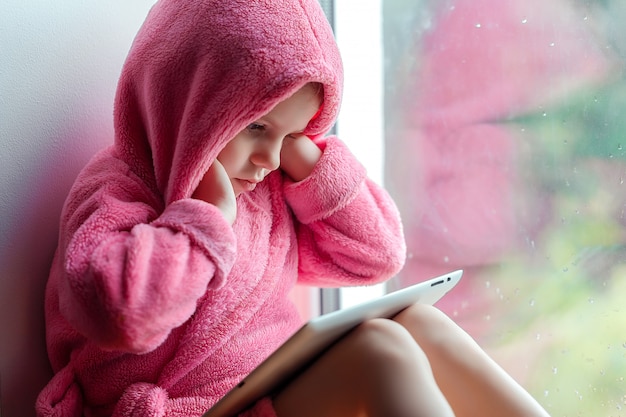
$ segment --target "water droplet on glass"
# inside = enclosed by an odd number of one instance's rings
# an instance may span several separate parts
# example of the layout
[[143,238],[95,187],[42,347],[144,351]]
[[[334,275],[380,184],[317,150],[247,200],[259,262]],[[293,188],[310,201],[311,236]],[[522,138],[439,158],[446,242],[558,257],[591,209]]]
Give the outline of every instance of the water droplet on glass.
[[592,304],[596,301],[592,298],[589,298],[588,301],[588,303]]
[[568,272],[569,270],[569,268],[567,267],[565,267],[561,270],[564,272]]
[[521,21],[523,25],[524,24],[525,24],[529,21],[526,19],[524,19]]
[[550,45],[550,47],[554,47],[555,46],[555,42],[551,42]]
[[538,333],[536,335],[536,340],[540,340],[541,339],[541,335],[542,334]]
[[552,369],[552,373],[555,374],[557,374],[558,370],[558,369],[557,367],[553,367]]
[[449,257],[447,256],[445,256],[444,259],[443,259],[445,263],[448,263],[449,261]]
[[542,115],[544,117],[548,116],[547,115],[547,112],[543,112]]
[[536,306],[535,305],[535,299],[531,299],[529,302],[529,305],[532,307]]
[[544,397],[548,397],[549,395],[549,390],[545,390],[544,393]]
[[481,28],[482,25],[479,23],[478,23],[474,26],[477,28]]

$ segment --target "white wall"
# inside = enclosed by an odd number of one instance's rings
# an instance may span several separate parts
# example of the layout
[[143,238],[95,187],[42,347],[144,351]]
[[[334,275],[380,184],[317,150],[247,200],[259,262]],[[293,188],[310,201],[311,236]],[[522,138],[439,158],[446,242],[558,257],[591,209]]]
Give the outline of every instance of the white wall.
[[45,353],[43,315],[43,293],[49,265],[55,246],[58,220],[64,197],[78,171],[95,151],[112,140],[112,105],[118,74],[133,37],[154,0],[111,0],[107,1],[79,0],[3,0],[0,4],[0,170],[0,347],[0,365],[2,417],[26,417],[34,415],[33,401],[50,374]]

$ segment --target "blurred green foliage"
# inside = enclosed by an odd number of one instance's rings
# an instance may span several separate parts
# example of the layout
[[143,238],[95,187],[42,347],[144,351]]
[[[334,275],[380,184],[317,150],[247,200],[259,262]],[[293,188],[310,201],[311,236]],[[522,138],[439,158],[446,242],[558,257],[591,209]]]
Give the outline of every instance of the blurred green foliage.
[[492,340],[485,343],[495,349],[506,347],[526,362],[527,374],[524,384],[554,416],[626,416],[626,253],[625,213],[626,205],[626,117],[621,113],[626,106],[626,80],[618,79],[604,86],[577,94],[558,106],[508,121],[523,130],[530,151],[518,168],[528,172],[525,178],[527,188],[534,190],[526,198],[545,198],[550,201],[542,215],[546,223],[533,238],[531,249],[512,254],[491,270],[489,278],[502,294],[509,294],[489,315],[498,317],[492,328]]

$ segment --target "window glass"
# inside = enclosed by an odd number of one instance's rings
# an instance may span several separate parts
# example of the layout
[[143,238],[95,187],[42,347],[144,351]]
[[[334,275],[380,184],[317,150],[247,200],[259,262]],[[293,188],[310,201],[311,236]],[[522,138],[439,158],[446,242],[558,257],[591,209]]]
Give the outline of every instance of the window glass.
[[384,102],[385,184],[399,205],[404,221],[408,247],[407,266],[388,289],[399,288],[454,269],[465,269],[463,282],[438,305],[464,327],[554,415],[612,416],[626,414],[626,314],[624,310],[626,289],[626,183],[626,83],[623,76],[626,53],[626,8],[621,0],[386,0],[381,3],[384,62]]
[[[333,25],[337,43],[342,55],[344,70],[344,84],[342,105],[335,131],[367,169],[369,177],[378,184],[383,184],[385,143],[384,138],[384,111],[383,107],[384,83],[382,16],[381,0],[334,0]],[[385,286],[381,284],[376,286],[342,288],[337,296],[340,307],[344,308],[384,294]],[[324,289],[325,293],[335,290]],[[324,305],[321,311],[327,311]]]

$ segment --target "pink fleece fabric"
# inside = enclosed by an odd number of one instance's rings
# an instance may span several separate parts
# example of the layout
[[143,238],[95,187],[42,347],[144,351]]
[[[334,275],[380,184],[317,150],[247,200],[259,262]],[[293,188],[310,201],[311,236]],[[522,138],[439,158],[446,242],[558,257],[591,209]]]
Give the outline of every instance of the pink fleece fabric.
[[[47,344],[55,375],[40,395],[36,404],[38,416],[199,416],[274,350],[302,324],[298,313],[288,296],[296,281],[314,286],[366,285],[384,281],[399,271],[404,262],[405,246],[397,208],[384,190],[368,179],[364,168],[338,138],[324,136],[332,126],[340,106],[342,86],[342,62],[329,25],[316,0],[251,1],[247,0],[162,0],[153,7],[132,46],[120,77],[115,105],[115,136],[113,145],[97,154],[76,179],[62,212],[59,242],[46,293]],[[189,197],[219,152],[233,136],[310,81],[324,84],[324,108],[305,130],[324,152],[311,176],[295,184],[278,171],[273,172],[252,192],[239,195],[237,220],[231,227],[216,207]],[[274,415],[269,398],[247,411],[251,417]]]

